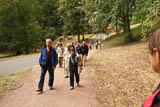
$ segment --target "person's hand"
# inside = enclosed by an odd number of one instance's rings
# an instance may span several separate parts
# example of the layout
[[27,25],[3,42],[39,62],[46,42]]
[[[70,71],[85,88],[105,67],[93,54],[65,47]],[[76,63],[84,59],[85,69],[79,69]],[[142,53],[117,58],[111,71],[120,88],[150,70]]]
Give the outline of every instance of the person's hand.
[[57,69],[55,68],[57,67],[53,67],[53,70]]

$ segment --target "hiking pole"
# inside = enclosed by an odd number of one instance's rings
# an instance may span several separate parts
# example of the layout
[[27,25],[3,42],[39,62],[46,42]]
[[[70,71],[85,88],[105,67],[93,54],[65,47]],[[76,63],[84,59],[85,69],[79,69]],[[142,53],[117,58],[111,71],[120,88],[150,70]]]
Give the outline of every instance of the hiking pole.
[[64,61],[64,75],[65,73],[65,57],[63,61]]

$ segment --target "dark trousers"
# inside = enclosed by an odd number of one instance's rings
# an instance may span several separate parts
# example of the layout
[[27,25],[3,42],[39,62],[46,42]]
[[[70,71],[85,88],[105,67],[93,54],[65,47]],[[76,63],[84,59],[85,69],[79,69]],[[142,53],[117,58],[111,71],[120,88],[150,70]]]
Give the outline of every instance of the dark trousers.
[[49,75],[49,79],[48,83],[49,87],[52,87],[53,86],[54,78],[54,71],[52,67],[53,66],[47,66],[42,68],[41,66],[41,74],[39,83],[38,88],[41,90],[43,90],[44,81],[45,79],[45,75],[48,69]]
[[76,78],[76,83],[79,83],[80,79],[79,77],[78,70],[70,70],[70,86],[74,87],[74,74]]
[[92,48],[92,46],[90,46],[90,51]]
[[98,46],[96,46],[96,49],[98,49]]

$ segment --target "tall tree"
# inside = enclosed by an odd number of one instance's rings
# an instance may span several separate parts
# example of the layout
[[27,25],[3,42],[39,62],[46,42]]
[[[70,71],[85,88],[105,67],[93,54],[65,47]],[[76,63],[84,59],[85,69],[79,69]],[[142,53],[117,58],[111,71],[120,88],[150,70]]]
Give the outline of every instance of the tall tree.
[[[78,41],[80,41],[80,35],[84,33],[85,32],[84,29],[85,31],[84,26],[85,26],[84,24],[88,23],[87,20],[86,16],[86,12],[84,11],[83,6],[85,3],[85,1],[81,0],[60,0],[61,2],[61,4],[59,8],[60,14],[62,14],[62,16],[64,23],[64,33],[67,33],[65,34],[69,33],[75,35],[79,36],[78,37]],[[68,30],[70,31],[67,31]]]

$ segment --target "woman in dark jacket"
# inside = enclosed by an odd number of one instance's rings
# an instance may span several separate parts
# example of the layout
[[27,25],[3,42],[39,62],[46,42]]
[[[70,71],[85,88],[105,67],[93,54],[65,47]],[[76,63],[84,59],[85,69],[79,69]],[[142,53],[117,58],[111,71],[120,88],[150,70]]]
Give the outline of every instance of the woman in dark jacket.
[[74,89],[74,77],[75,75],[76,79],[77,86],[79,86],[79,82],[80,80],[78,70],[78,64],[79,62],[78,61],[79,55],[75,53],[75,49],[73,48],[71,48],[71,54],[69,60],[69,64],[70,78],[70,90]]

